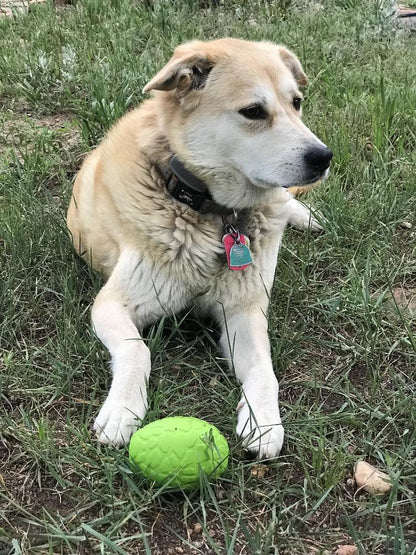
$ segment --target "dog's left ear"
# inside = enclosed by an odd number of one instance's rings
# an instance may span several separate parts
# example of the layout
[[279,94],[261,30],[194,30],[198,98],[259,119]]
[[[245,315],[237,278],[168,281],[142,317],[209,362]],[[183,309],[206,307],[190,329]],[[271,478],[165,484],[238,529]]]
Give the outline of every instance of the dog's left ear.
[[303,71],[303,69],[299,60],[291,51],[284,47],[279,47],[280,56],[284,64],[287,66],[294,76],[298,85],[303,86],[307,85],[308,79],[306,75]]
[[198,47],[197,41],[177,48],[173,56],[160,72],[147,83],[143,90],[144,93],[154,90],[160,90],[167,91],[176,89],[181,96],[192,89],[199,89],[203,88],[215,61],[209,59]]

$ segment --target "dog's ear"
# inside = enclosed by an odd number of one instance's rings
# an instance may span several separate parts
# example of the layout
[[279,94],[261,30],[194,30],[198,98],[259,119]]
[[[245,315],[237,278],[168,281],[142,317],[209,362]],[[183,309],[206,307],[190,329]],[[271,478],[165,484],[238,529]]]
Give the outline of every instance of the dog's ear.
[[280,56],[284,64],[287,66],[294,76],[298,85],[303,86],[307,85],[308,81],[306,74],[303,71],[303,69],[299,60],[291,51],[284,47],[279,47]]
[[143,90],[144,93],[154,90],[160,90],[167,91],[176,89],[178,94],[182,95],[193,89],[199,89],[203,88],[215,61],[209,59],[198,46],[200,43],[195,42],[184,45],[176,49],[173,56],[157,75],[152,78],[146,85]]

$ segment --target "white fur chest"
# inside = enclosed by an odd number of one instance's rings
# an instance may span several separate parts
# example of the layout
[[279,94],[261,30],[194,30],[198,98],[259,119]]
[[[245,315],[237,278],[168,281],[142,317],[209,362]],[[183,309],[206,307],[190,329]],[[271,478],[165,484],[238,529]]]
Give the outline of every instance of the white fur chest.
[[154,216],[150,222],[146,218],[146,225],[142,227],[136,241],[130,241],[130,248],[122,255],[125,272],[125,289],[128,293],[128,305],[134,307],[135,320],[140,327],[155,321],[163,315],[175,313],[196,302],[202,306],[204,297],[209,298],[211,302],[223,298],[224,294],[233,294],[237,291],[246,299],[270,288],[273,279],[278,247],[285,222],[281,217],[276,218],[276,213],[268,208],[268,212],[257,210],[242,214],[237,223],[250,239],[253,258],[253,264],[244,271],[234,271],[228,268],[224,248],[221,241],[224,231],[221,216],[203,215],[193,211],[164,206],[160,217]]

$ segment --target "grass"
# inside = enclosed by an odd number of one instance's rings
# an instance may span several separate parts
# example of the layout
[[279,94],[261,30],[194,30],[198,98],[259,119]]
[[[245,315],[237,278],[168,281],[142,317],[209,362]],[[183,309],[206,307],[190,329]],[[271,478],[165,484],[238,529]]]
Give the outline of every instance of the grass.
[[[155,0],[150,6],[145,2],[85,0],[67,8],[54,8],[51,3],[33,6],[28,13],[0,20],[0,315],[0,402],[1,465],[0,470],[0,553],[208,553],[285,554],[334,553],[342,543],[355,543],[360,553],[407,554],[415,550],[416,427],[414,403],[416,258],[415,254],[416,158],[416,38],[394,26],[388,5],[376,0],[329,0],[324,3],[300,1],[226,0],[217,7],[202,9],[196,1]],[[67,237],[64,217],[73,178],[83,156],[97,143],[112,123],[141,100],[141,88],[168,58],[176,44],[192,38],[212,38],[226,35],[285,43],[299,55],[310,78],[304,110],[306,123],[335,151],[333,170],[327,182],[309,194],[307,201],[322,211],[328,220],[325,232],[317,236],[288,229],[281,253],[269,318],[274,364],[280,381],[282,412],[287,433],[283,455],[268,465],[265,477],[256,476],[256,462],[246,459],[234,432],[238,386],[215,348],[216,332],[190,316],[164,321],[147,332],[153,359],[148,420],[179,414],[205,418],[220,428],[229,440],[232,455],[227,473],[215,483],[204,483],[200,493],[168,493],[131,474],[125,452],[101,447],[90,434],[91,423],[109,386],[108,358],[90,328],[89,309],[102,280],[75,257]],[[394,487],[386,498],[357,493],[349,480],[358,459],[365,459],[391,474]]]

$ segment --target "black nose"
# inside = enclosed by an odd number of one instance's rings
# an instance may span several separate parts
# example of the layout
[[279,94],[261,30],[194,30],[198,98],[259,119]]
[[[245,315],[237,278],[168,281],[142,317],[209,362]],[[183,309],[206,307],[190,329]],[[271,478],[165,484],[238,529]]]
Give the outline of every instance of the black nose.
[[304,159],[308,166],[321,173],[325,171],[330,166],[330,162],[332,158],[333,154],[329,148],[325,146],[321,146],[317,147],[312,147],[305,152]]

